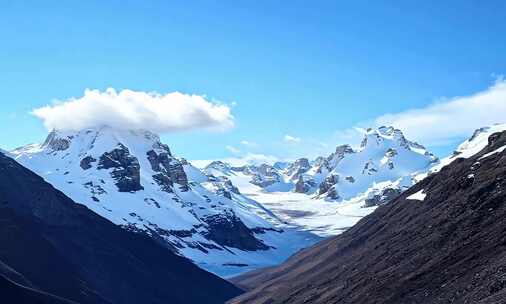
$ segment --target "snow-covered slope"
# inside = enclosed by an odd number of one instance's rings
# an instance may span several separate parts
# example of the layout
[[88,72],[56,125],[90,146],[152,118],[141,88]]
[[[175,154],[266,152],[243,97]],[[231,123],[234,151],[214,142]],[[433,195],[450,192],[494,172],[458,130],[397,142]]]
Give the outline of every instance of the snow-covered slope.
[[243,196],[227,177],[209,176],[186,161],[173,156],[168,146],[161,143],[158,136],[148,131],[123,131],[102,127],[73,132],[52,131],[43,144],[36,144],[17,149],[11,153],[17,161],[43,177],[47,181],[77,202],[83,204],[100,215],[127,229],[145,233],[164,241],[177,252],[191,259],[204,268],[220,275],[225,276],[278,263],[295,251],[316,241],[311,235],[294,231],[285,225],[275,216],[253,199]]
[[487,145],[489,136],[494,133],[506,130],[506,123],[477,129],[472,136],[461,144],[452,155],[439,160],[422,146],[405,138],[400,130],[390,127],[367,130],[360,148],[354,149],[348,145],[338,146],[335,152],[327,157],[319,157],[314,160],[300,159],[295,162],[272,166],[270,176],[279,176],[267,185],[258,184],[254,180],[266,180],[259,170],[255,170],[252,166],[235,168],[220,162],[220,166],[210,165],[204,170],[215,176],[225,176],[235,184],[244,195],[253,197],[284,221],[297,226],[301,229],[325,236],[338,234],[355,224],[358,220],[374,211],[378,205],[387,203],[418,181],[435,172],[458,158],[468,158],[480,151]]
[[488,142],[488,137],[494,133],[499,132],[506,130],[506,124],[496,124],[494,125],[480,128],[474,131],[471,137],[458,146],[456,150],[450,155],[446,157],[441,159],[441,161],[430,169],[430,172],[437,172],[443,167],[449,164],[453,161],[458,158],[468,158],[474,155],[480,151],[487,146]]
[[312,161],[302,158],[290,163],[271,165],[234,167],[222,162],[214,162],[207,166],[203,171],[214,176],[223,176],[232,181],[242,193],[253,197],[285,221],[298,226],[303,229],[325,236],[339,233],[353,225],[362,217],[372,212],[378,205],[386,203],[414,184],[416,175],[426,171],[439,160],[421,145],[406,139],[400,130],[390,127],[381,127],[377,129],[368,129],[359,148],[355,149],[348,145],[338,146],[334,153],[326,157],[319,157]]
[[304,178],[319,184],[317,195],[336,200],[347,200],[365,192],[376,184],[397,180],[408,177],[419,171],[427,170],[429,166],[437,161],[436,157],[419,144],[406,139],[400,130],[390,127],[382,127],[367,130],[359,150],[354,150],[349,146],[339,146],[334,153],[316,165]]

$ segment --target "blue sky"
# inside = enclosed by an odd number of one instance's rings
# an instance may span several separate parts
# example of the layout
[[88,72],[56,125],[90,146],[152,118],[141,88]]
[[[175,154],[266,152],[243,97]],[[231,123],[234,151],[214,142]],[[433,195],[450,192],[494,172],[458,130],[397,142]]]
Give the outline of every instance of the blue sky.
[[[476,121],[459,112],[468,99],[459,100],[446,112],[446,122],[414,126],[407,133],[440,154],[444,154],[473,129],[505,117],[501,76],[506,72],[505,1],[374,1],[61,1],[0,1],[0,129],[0,148],[9,149],[28,143],[42,141],[47,132],[40,120],[29,113],[34,109],[50,104],[55,99],[63,100],[83,96],[85,88],[104,90],[109,88],[166,93],[177,91],[189,94],[205,95],[209,101],[222,103],[230,107],[235,126],[224,132],[211,132],[196,128],[184,132],[163,134],[163,138],[177,154],[190,159],[210,159],[262,154],[286,158],[330,152],[338,144],[350,140],[350,131],[356,126],[365,127],[385,120],[385,114],[396,114],[389,121],[398,122],[402,115],[419,115],[440,111],[432,106],[479,93],[490,94],[491,104],[470,98],[479,111],[488,108],[498,116],[491,116],[484,111]],[[463,125],[457,130],[448,126],[456,123]],[[416,131],[428,126],[424,135]],[[428,136],[440,132],[435,138]]]

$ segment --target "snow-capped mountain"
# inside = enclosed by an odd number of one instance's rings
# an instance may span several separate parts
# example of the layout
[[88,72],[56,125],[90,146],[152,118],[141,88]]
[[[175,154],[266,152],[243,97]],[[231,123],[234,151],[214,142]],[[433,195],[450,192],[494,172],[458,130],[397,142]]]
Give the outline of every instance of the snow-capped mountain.
[[461,158],[468,158],[474,155],[480,151],[487,146],[489,136],[497,132],[501,132],[506,130],[506,124],[493,124],[495,125],[483,127],[475,130],[471,137],[466,140],[461,144],[457,148],[452,154],[444,158],[442,158],[440,162],[434,166],[424,175],[419,176],[418,179],[425,177],[428,174],[439,171],[443,167],[451,163],[456,159]]
[[377,129],[368,129],[358,150],[353,149],[347,145],[337,147],[335,152],[315,166],[314,170],[308,173],[308,180],[314,180],[319,186],[316,192],[318,195],[333,199],[349,199],[365,192],[376,184],[404,179],[420,171],[425,171],[428,167],[437,162],[437,158],[420,144],[407,140],[400,130],[390,127],[381,127]]
[[438,162],[437,158],[420,144],[407,140],[400,130],[390,127],[381,127],[377,129],[367,129],[360,147],[353,148],[349,145],[338,146],[333,154],[311,160],[304,158],[291,162],[282,162],[271,165],[267,164],[236,167],[220,161],[209,164],[204,170],[207,174],[217,177],[225,177],[238,187],[241,193],[254,198],[285,221],[305,230],[324,236],[339,234],[353,225],[362,217],[372,212],[379,205],[387,203],[416,182],[415,178]]
[[98,214],[127,229],[148,234],[164,242],[175,251],[191,259],[204,268],[220,275],[229,275],[260,267],[278,263],[295,251],[315,241],[306,234],[293,231],[284,227],[279,219],[257,202],[242,195],[237,187],[226,177],[209,176],[186,161],[173,156],[168,146],[162,143],[157,135],[148,131],[133,131],[117,130],[107,127],[101,127],[74,132],[52,131],[43,144],[34,144],[14,150],[10,153],[18,162],[32,170],[78,203],[83,204]]
[[410,186],[409,178],[418,172],[425,172],[430,166],[439,160],[418,143],[407,140],[400,130],[390,127],[381,127],[377,129],[368,129],[359,148],[354,150],[350,145],[342,145],[337,147],[334,153],[326,157],[319,157],[312,161],[302,158],[283,166],[272,166],[265,164],[258,166],[231,167],[222,163],[218,166],[215,162],[205,168],[206,172],[218,176],[228,176],[232,170],[251,176],[251,183],[261,187],[268,191],[292,191],[312,195],[316,197],[334,201],[348,200],[366,192],[376,185],[387,183]]

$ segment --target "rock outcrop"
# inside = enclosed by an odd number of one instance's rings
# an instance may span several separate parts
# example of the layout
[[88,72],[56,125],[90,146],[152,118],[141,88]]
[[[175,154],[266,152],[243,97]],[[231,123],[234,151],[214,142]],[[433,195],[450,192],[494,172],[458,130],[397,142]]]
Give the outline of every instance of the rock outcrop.
[[230,213],[225,215],[214,215],[205,217],[204,220],[210,228],[203,234],[206,238],[213,241],[222,246],[236,248],[243,250],[253,251],[260,250],[266,250],[270,248],[262,242],[256,239],[252,231],[247,227],[244,224],[235,214]]
[[69,137],[65,138],[59,137],[57,131],[53,130],[48,136],[43,144],[43,146],[47,146],[48,147],[54,151],[63,151],[68,149],[70,145],[70,140],[73,138]]
[[306,158],[300,158],[295,161],[287,167],[285,171],[287,176],[289,176],[290,180],[295,181],[297,181],[302,174],[307,172],[311,167],[311,166],[308,159]]
[[387,203],[391,201],[397,197],[402,193],[402,190],[398,188],[385,188],[387,189],[383,189],[380,193],[376,193],[374,194],[370,197],[365,199],[365,202],[364,207],[370,207],[382,205]]
[[84,170],[88,170],[88,169],[92,168],[92,163],[96,162],[96,159],[90,156],[87,156],[83,158],[80,163],[80,167]]
[[151,165],[152,170],[159,173],[153,175],[153,177],[164,191],[171,192],[173,187],[174,183],[178,184],[182,191],[188,191],[189,189],[188,179],[184,171],[182,163],[171,155],[167,148],[158,153],[154,150],[147,151],[147,157]]
[[98,165],[98,169],[113,169],[111,172],[111,177],[116,181],[116,185],[120,192],[133,192],[145,189],[140,183],[140,167],[138,159],[130,154],[130,150],[122,144],[119,144],[118,147],[109,152],[104,153],[100,157]]

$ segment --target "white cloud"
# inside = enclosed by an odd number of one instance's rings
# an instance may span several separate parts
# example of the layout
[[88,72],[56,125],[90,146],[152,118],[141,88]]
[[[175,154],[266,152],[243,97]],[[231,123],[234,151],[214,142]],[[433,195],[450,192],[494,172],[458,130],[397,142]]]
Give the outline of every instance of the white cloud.
[[245,146],[250,147],[258,147],[258,144],[257,143],[245,140],[242,140],[240,143]]
[[289,135],[285,135],[283,139],[285,142],[293,144],[300,143],[301,141],[302,140],[298,137],[296,137]]
[[116,128],[125,129],[145,129],[162,133],[204,128],[209,129],[226,130],[234,125],[234,119],[229,106],[208,101],[204,96],[183,94],[178,92],[162,94],[128,90],[122,90],[118,92],[110,88],[103,92],[96,90],[85,90],[84,96],[61,101],[33,110],[32,114],[43,120],[45,127],[49,129],[80,130],[85,128],[106,125]]
[[500,77],[492,86],[481,92],[468,96],[464,96],[441,100],[433,104],[423,108],[409,110],[404,112],[383,115],[374,120],[375,126],[386,125],[392,125],[402,130],[408,138],[416,140],[428,145],[440,145],[447,144],[463,137],[468,137],[475,129],[497,123],[504,123],[506,120],[506,81]]
[[241,151],[241,150],[236,148],[232,146],[227,145],[225,148],[230,152],[236,154],[240,153]]

